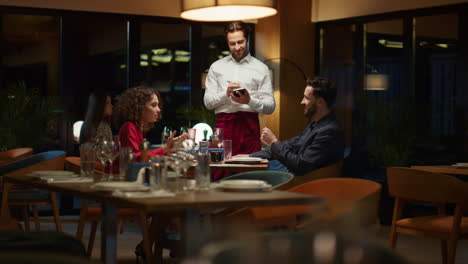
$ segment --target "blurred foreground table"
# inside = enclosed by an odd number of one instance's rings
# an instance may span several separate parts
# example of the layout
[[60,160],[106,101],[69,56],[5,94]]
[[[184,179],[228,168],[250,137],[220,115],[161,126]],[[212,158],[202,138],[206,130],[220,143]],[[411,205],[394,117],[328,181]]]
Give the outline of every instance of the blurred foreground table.
[[[192,191],[180,194],[173,197],[143,198],[122,198],[113,196],[110,192],[95,191],[90,186],[94,183],[48,183],[29,176],[10,176],[4,177],[4,184],[22,184],[51,191],[60,192],[100,202],[102,207],[101,244],[101,260],[105,263],[117,263],[117,207],[128,207],[137,209],[140,213],[140,219],[142,226],[147,226],[147,216],[152,214],[181,213],[184,225],[182,230],[185,240],[186,256],[194,254],[207,234],[202,230],[201,221],[201,211],[230,207],[239,208],[251,206],[263,206],[280,205],[319,204],[323,203],[323,198],[315,196],[279,191],[257,192],[225,192],[214,189],[207,191]],[[1,208],[3,214],[8,208],[8,202],[3,198]],[[143,231],[143,238],[145,246],[149,245],[149,239]],[[152,256],[150,252],[147,256],[147,261],[151,263]]]

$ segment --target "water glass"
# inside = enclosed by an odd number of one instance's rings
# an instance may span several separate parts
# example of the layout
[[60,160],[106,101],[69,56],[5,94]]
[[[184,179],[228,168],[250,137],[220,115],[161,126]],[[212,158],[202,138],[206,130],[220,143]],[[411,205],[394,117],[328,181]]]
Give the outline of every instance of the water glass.
[[209,190],[211,182],[210,163],[210,158],[211,160],[210,153],[208,152],[199,152],[196,157],[197,161],[196,176],[196,189],[199,190]]
[[228,160],[232,158],[232,140],[223,140],[224,159],[224,160]]
[[224,129],[222,128],[215,128],[212,137],[212,143],[214,148],[221,148],[222,146],[224,133]]
[[94,148],[92,144],[88,143],[85,143],[81,145],[79,149],[80,153],[81,166],[80,171],[80,176],[83,177],[89,178],[93,178],[94,174],[96,155],[95,149]]
[[129,159],[128,161],[128,156],[132,149],[128,147],[120,147],[119,154],[119,179],[117,180],[125,181],[127,178],[128,169],[128,165]]

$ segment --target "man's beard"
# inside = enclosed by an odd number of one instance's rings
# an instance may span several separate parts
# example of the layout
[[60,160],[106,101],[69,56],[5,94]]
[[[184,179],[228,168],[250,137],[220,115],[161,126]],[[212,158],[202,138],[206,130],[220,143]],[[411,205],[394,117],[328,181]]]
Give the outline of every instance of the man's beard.
[[317,110],[317,105],[318,104],[314,103],[310,106],[311,107],[307,109],[304,114],[306,118],[310,119],[316,114]]

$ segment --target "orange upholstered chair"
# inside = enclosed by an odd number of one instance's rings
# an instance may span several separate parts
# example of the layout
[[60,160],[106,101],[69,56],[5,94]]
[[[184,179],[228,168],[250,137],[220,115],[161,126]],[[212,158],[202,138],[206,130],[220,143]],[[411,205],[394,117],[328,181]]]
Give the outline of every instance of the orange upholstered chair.
[[289,185],[288,184],[289,188],[296,186],[315,180],[327,178],[337,178],[342,176],[342,170],[343,162],[341,161],[325,167],[323,167],[318,169],[310,172],[304,175],[299,176],[295,177]]
[[[391,248],[395,248],[397,240],[397,233],[403,233],[441,239],[441,247],[443,263],[454,264],[458,239],[464,239],[468,238],[468,217],[463,217],[463,212],[467,211],[468,203],[468,183],[462,181],[452,176],[406,168],[391,167],[387,169],[387,177],[390,196],[391,195],[395,197],[395,203],[389,243]],[[419,202],[429,202],[434,204],[438,209],[438,215],[422,216],[402,219],[402,210],[405,205],[414,201]],[[454,215],[447,214],[445,208],[447,204],[456,204]]]
[[27,157],[32,155],[33,149],[31,148],[16,148],[4,152],[0,152],[0,166],[3,165],[7,164],[20,159]]
[[254,207],[250,208],[250,213],[257,227],[263,228],[280,227],[278,226],[286,227],[290,229],[307,227],[308,225],[327,224],[352,223],[361,226],[369,225],[376,223],[378,204],[381,188],[380,184],[369,180],[349,178],[328,178],[311,181],[297,186],[287,191],[293,192],[320,196],[324,198],[325,203],[325,207],[309,206],[305,205],[295,206]]
[[[2,187],[2,215],[8,216],[9,214],[8,206],[12,205],[21,206],[23,207],[24,222],[26,231],[30,231],[29,221],[28,208],[31,204],[33,211],[36,231],[40,230],[40,225],[37,206],[51,204],[57,231],[61,231],[61,225],[58,204],[55,192],[47,192],[5,182]],[[46,170],[63,170],[64,166],[65,152],[61,151],[48,151],[40,153],[0,166],[0,178],[7,176],[24,175],[33,171]]]
[[[82,239],[86,222],[91,222],[91,228],[87,248],[87,255],[91,256],[97,229],[98,224],[101,220],[102,210],[100,207],[89,207],[89,200],[82,200],[82,203],[80,213],[80,217],[77,229],[76,238],[80,240]],[[138,210],[131,208],[118,208],[117,215],[121,219],[120,233],[123,233],[124,221],[138,221],[140,216]],[[80,157],[65,157],[65,169],[80,174],[81,161]],[[95,174],[103,175],[102,166],[97,166],[102,164],[98,163],[96,165]],[[148,225],[143,223],[141,224],[146,226]]]

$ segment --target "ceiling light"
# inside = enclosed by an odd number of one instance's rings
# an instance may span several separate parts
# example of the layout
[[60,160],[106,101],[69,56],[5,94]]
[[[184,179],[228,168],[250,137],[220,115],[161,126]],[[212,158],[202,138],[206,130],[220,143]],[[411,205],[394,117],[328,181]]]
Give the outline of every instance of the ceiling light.
[[276,6],[276,0],[181,0],[181,17],[185,19],[199,21],[231,21],[242,20],[257,19],[274,15],[277,13]]

